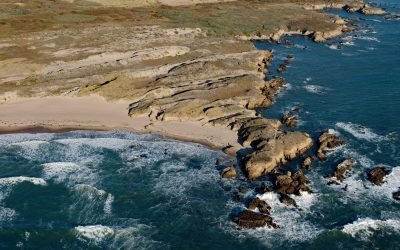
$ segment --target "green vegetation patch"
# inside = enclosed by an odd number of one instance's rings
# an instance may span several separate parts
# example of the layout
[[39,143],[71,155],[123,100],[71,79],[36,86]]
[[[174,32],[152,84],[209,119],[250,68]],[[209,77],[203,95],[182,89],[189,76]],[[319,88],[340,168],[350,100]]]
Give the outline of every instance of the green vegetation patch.
[[12,8],[8,8],[0,9],[0,19],[4,19],[10,17],[10,16],[23,15],[29,14],[32,12],[28,9],[25,9],[17,7],[10,7]]
[[316,30],[323,31],[332,29],[331,16],[321,13],[305,10],[302,6],[293,3],[281,4],[274,4],[250,1],[245,2],[221,3],[217,5],[213,4],[207,4],[194,6],[170,7],[159,8],[158,15],[170,20],[172,25],[176,27],[199,27],[206,30],[211,34],[220,35],[268,35],[280,29],[289,30]]
[[71,13],[73,14],[66,14],[55,16],[54,19],[59,22],[67,22],[65,23],[72,22],[90,22],[96,20],[96,16],[81,14],[75,14]]

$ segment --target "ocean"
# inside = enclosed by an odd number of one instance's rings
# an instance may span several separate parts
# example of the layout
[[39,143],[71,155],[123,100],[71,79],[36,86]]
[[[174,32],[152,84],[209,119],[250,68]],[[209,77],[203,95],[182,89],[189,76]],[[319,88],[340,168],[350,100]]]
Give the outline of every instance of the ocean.
[[[242,177],[231,181],[222,180],[214,162],[225,155],[198,144],[181,142],[152,135],[141,135],[120,131],[101,132],[91,131],[76,131],[54,134],[20,134],[0,135],[0,248],[7,249],[194,249],[400,249],[400,203],[392,198],[392,193],[400,188],[400,48],[400,20],[388,20],[381,16],[365,16],[337,11],[329,11],[344,17],[359,18],[357,30],[324,44],[317,44],[304,37],[287,37],[292,45],[288,46],[262,42],[255,42],[257,49],[271,49],[275,52],[271,72],[285,79],[287,87],[281,90],[273,106],[261,111],[264,117],[281,119],[282,114],[295,109],[299,118],[298,130],[307,132],[316,140],[322,131],[330,129],[346,141],[346,145],[332,152],[326,162],[315,162],[311,170],[304,172],[310,180],[310,187],[315,193],[294,197],[299,207],[289,207],[280,203],[277,194],[269,193],[259,196],[271,206],[271,214],[280,229],[239,230],[229,217],[245,206],[234,197],[240,186],[244,191],[245,200],[255,196],[254,187],[263,180],[250,183]],[[351,157],[357,161],[351,175],[345,179],[342,185],[327,185],[328,180],[324,178],[342,160]],[[366,178],[367,171],[376,166],[384,166],[391,170],[383,186],[374,186]],[[379,5],[394,14],[400,14],[400,3],[396,0],[375,0]],[[275,73],[277,67],[285,60],[288,54],[294,57],[284,74]],[[296,169],[299,163],[295,161],[284,168]]]

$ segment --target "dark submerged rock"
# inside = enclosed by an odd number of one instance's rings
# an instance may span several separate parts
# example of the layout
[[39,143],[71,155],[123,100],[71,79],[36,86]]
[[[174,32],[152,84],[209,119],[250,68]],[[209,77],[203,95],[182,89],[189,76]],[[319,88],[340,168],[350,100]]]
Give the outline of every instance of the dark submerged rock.
[[262,194],[267,192],[271,192],[273,191],[270,187],[266,186],[264,182],[262,183],[258,186],[255,189],[256,192]]
[[272,217],[268,215],[257,213],[249,210],[245,210],[241,212],[238,215],[233,218],[233,222],[234,222],[241,227],[246,228],[252,229],[253,228],[263,227],[267,225],[268,227],[277,228],[277,225],[272,221]]
[[400,191],[396,191],[398,192],[394,192],[392,196],[393,196],[393,199],[400,201]]
[[280,197],[280,202],[287,205],[297,207],[297,204],[295,200],[288,195],[286,194],[281,194]]

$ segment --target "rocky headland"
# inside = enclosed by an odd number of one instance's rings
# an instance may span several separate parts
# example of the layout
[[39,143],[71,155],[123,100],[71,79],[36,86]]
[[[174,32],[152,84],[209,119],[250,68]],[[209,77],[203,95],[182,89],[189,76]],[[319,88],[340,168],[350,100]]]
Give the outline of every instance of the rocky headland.
[[[76,1],[46,0],[39,4],[34,1],[19,2],[10,0],[0,5],[0,52],[0,113],[18,103],[20,112],[36,112],[30,109],[30,101],[49,96],[74,98],[92,96],[99,96],[110,102],[123,101],[127,104],[122,111],[136,122],[134,129],[141,132],[165,134],[190,139],[190,131],[185,126],[198,129],[219,128],[206,136],[196,133],[198,141],[206,140],[238,158],[241,166],[224,168],[221,175],[229,180],[243,173],[251,181],[267,175],[275,175],[274,188],[283,203],[297,206],[291,196],[310,191],[306,184],[308,180],[301,171],[276,175],[279,167],[300,156],[304,156],[314,143],[312,138],[306,133],[287,129],[284,125],[295,126],[298,121],[289,113],[282,121],[262,118],[258,111],[273,104],[275,96],[286,83],[279,77],[272,78],[269,67],[273,52],[256,50],[251,41],[260,39],[280,42],[283,35],[298,35],[307,36],[320,43],[351,30],[346,21],[338,17],[317,11],[326,8],[342,8],[347,11],[365,14],[384,14],[384,11],[358,1],[305,1],[246,1],[207,3],[187,6],[184,1],[145,1],[139,6],[126,7],[127,1],[116,2],[111,7],[98,0],[81,5]],[[268,225],[275,228],[268,205],[257,199],[248,204],[248,208],[232,219],[240,226],[250,228]],[[328,151],[344,143],[334,135],[325,133],[319,138],[317,156],[321,160],[325,159]],[[1,122],[1,129],[24,127],[28,121],[22,120],[17,122],[4,116]],[[39,116],[29,123],[32,126],[53,127],[52,120],[42,121]],[[340,180],[351,162],[339,166],[334,176]],[[221,130],[237,136],[229,140],[217,135]],[[102,109],[95,106],[91,109],[95,116],[102,116]],[[305,157],[304,167],[310,169],[313,159]],[[284,71],[290,61],[288,57],[280,72]],[[43,105],[44,110],[53,108]],[[23,97],[23,104],[17,101]]]

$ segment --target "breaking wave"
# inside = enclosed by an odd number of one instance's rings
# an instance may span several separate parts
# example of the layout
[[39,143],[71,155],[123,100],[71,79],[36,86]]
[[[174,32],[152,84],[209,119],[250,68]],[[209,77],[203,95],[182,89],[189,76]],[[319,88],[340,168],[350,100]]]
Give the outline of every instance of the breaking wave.
[[355,238],[358,238],[364,240],[368,240],[368,238],[372,236],[375,232],[385,230],[385,231],[389,230],[391,231],[400,232],[400,221],[391,219],[387,220],[377,220],[369,218],[362,218],[344,226],[342,232],[350,235]]
[[309,92],[315,94],[323,95],[327,93],[326,92],[330,90],[330,89],[327,88],[322,86],[316,85],[307,85],[303,87]]
[[370,129],[361,125],[352,123],[350,122],[345,123],[343,122],[337,122],[335,126],[340,129],[348,133],[349,133],[356,138],[359,139],[370,141],[381,141],[386,139],[386,137],[382,136],[379,135],[375,133]]

